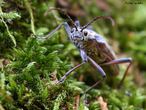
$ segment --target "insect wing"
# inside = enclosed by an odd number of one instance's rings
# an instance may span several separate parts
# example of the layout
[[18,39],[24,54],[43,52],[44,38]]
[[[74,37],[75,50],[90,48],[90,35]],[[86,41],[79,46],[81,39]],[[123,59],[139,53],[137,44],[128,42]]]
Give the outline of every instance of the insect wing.
[[[111,61],[116,59],[116,56],[112,49],[109,45],[105,40],[106,39],[102,39],[104,38],[102,37],[98,34],[95,35],[96,40],[95,44],[99,51],[99,53],[102,53],[100,54],[106,58],[107,59],[103,62],[101,63],[103,63]],[[102,66],[102,67],[107,74],[107,75],[114,76],[115,76],[119,74],[119,66],[116,64],[112,65],[110,65]],[[97,60],[95,59],[94,59],[95,61]]]

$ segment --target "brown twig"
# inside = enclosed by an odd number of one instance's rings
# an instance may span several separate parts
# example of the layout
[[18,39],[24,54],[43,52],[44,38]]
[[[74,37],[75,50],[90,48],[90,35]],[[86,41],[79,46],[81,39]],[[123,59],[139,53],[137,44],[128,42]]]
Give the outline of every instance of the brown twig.
[[[75,110],[77,110],[79,105],[80,97],[80,95],[77,95],[76,98],[76,106]],[[83,80],[83,76],[85,75],[81,74],[79,78],[79,81],[82,82]]]

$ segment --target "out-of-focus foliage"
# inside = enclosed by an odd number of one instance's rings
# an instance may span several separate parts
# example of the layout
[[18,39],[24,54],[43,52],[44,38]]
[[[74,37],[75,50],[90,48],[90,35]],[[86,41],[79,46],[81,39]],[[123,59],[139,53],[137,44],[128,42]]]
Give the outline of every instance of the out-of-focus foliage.
[[[55,0],[57,1],[50,0],[46,1],[40,0],[32,0],[34,1],[26,0],[6,0],[4,1],[0,1],[0,110],[32,109],[39,110],[49,109],[54,110],[63,109],[68,110],[96,110],[100,109],[104,106],[110,110],[118,109],[125,110],[141,110],[146,109],[146,67],[145,69],[146,61],[146,26],[145,28],[146,22],[146,3],[140,0],[139,5],[137,1],[126,1],[120,0],[116,1],[106,0],[108,1],[96,0],[65,0]],[[119,90],[115,89],[122,78],[127,66],[128,65],[120,64],[120,74],[115,78],[111,79],[107,77],[101,84],[87,94],[87,99],[90,103],[90,105],[86,106],[83,99],[84,91],[91,87],[94,83],[100,79],[93,68],[87,64],[70,74],[62,84],[58,85],[56,84],[67,71],[82,62],[78,51],[74,45],[69,40],[63,26],[58,31],[54,33],[50,39],[46,40],[42,40],[33,38],[32,33],[38,36],[45,36],[54,30],[61,22],[68,21],[67,17],[57,11],[50,11],[47,16],[44,16],[45,11],[53,7],[60,7],[68,13],[74,21],[79,19],[81,26],[83,26],[96,17],[102,15],[110,16],[115,20],[115,25],[113,28],[109,19],[100,19],[92,23],[93,29],[105,38],[111,46],[116,54],[117,58],[132,57],[133,61],[132,65],[125,80],[123,86],[133,95],[130,99],[120,88]],[[100,95],[103,99],[103,101],[99,100]]]

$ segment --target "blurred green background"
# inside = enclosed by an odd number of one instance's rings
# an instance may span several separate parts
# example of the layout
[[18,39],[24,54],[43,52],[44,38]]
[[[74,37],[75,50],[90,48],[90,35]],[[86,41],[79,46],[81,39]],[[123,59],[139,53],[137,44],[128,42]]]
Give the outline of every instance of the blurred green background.
[[[47,109],[52,110],[98,110],[107,108],[110,110],[142,110],[146,109],[146,66],[146,2],[143,0],[128,1],[130,0],[120,0],[116,1],[108,0],[104,1],[100,0],[32,0],[4,0],[0,2],[0,110],[14,110],[18,109],[31,110],[43,110]],[[115,78],[107,78],[87,95],[87,100],[91,103],[89,106],[85,106],[83,100],[84,91],[100,79],[93,68],[88,64],[81,67],[68,76],[64,83],[57,85],[56,83],[69,70],[82,62],[82,60],[78,51],[74,45],[70,42],[63,26],[55,33],[52,36],[49,40],[42,40],[33,38],[32,33],[38,36],[45,36],[52,32],[57,26],[63,22],[68,22],[72,28],[72,26],[67,17],[60,12],[56,11],[52,11],[47,14],[47,16],[44,16],[45,11],[55,7],[59,7],[69,14],[73,21],[79,20],[81,27],[85,25],[96,17],[102,15],[111,16],[116,24],[112,27],[110,20],[104,18],[94,21],[92,24],[94,31],[103,36],[112,48],[117,56],[117,58],[126,58],[131,57],[133,61],[123,85],[127,91],[128,91],[133,95],[130,99],[121,89],[117,90],[118,84],[122,78],[128,64],[120,64],[120,74]],[[103,100],[100,100],[100,95]]]

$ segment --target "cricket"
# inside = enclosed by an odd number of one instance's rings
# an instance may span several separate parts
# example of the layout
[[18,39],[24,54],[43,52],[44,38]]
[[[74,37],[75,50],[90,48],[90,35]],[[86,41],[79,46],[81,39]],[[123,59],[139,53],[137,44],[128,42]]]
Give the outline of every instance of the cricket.
[[[126,91],[122,85],[125,78],[130,67],[132,63],[132,58],[125,58],[117,59],[115,54],[114,52],[109,45],[102,36],[97,33],[89,26],[91,23],[98,19],[102,18],[106,18],[110,20],[113,26],[114,26],[114,21],[111,17],[107,16],[99,16],[95,18],[85,25],[86,26],[80,27],[79,21],[77,21],[73,22],[73,21],[70,17],[66,12],[59,8],[51,8],[45,12],[45,16],[52,10],[57,10],[63,13],[70,21],[73,27],[74,28],[70,28],[69,24],[66,22],[61,23],[57,28],[45,37],[37,37],[37,36],[32,34],[35,38],[40,39],[48,39],[63,25],[64,25],[66,32],[68,36],[72,43],[76,46],[80,53],[81,59],[82,57],[83,62],[67,72],[57,84],[63,83],[63,82],[71,72],[77,69],[83,65],[89,62],[99,73],[102,77],[102,78],[91,87],[85,91],[84,98],[85,105],[86,104],[88,104],[87,98],[87,94],[96,86],[106,78],[106,74],[107,74],[112,77],[113,77],[117,76],[120,72],[120,70],[118,64],[127,63],[128,63],[128,65],[123,77],[118,86],[118,88],[121,88],[125,93],[127,95],[131,98],[131,94],[127,91]],[[90,27],[88,28],[87,28],[88,26]]]

